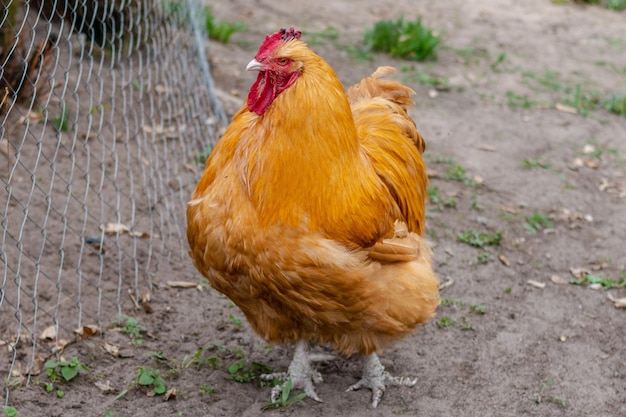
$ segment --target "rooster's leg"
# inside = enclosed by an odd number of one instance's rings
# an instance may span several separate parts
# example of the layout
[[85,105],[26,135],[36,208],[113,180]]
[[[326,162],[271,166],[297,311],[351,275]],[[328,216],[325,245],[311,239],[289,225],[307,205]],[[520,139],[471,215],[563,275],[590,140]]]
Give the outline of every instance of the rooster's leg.
[[276,379],[285,381],[282,385],[278,385],[273,388],[271,394],[271,400],[274,404],[278,400],[286,384],[290,379],[292,389],[296,388],[304,390],[307,396],[318,402],[323,402],[314,390],[314,385],[323,381],[321,374],[312,367],[311,362],[317,360],[326,360],[332,358],[327,355],[315,355],[309,353],[309,342],[305,340],[297,342],[293,359],[289,367],[287,372],[274,373],[261,375],[261,379],[271,381]]
[[361,380],[347,389],[347,391],[352,391],[364,388],[369,388],[372,392],[372,407],[376,408],[380,401],[387,386],[402,386],[413,387],[417,382],[417,378],[405,377],[397,377],[391,376],[380,362],[376,353],[363,357],[363,374]]

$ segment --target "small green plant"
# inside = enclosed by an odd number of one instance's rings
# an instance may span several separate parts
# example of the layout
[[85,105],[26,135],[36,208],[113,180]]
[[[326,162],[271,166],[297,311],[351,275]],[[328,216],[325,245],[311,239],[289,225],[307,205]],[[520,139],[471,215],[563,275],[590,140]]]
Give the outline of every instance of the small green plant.
[[231,378],[236,381],[241,383],[245,383],[253,381],[257,379],[259,375],[264,374],[268,374],[272,372],[270,368],[263,364],[256,362],[252,362],[250,367],[246,367],[247,361],[243,358],[242,358],[231,364],[228,368],[228,372]]
[[18,412],[16,408],[11,406],[3,406],[3,412],[5,413],[6,417],[16,417],[18,414]]
[[442,298],[440,301],[440,305],[446,307],[452,306],[460,308],[462,308],[466,306],[466,304],[462,301],[453,297],[449,298]]
[[534,157],[536,158],[524,159],[521,163],[522,168],[527,169],[543,169],[548,170],[552,168],[552,164],[548,162],[544,161],[542,157]]
[[56,117],[53,121],[53,125],[55,129],[59,132],[67,132],[69,129],[69,116],[65,102],[61,103],[61,111],[60,115]]
[[486,246],[500,246],[502,238],[502,233],[498,231],[493,233],[483,233],[470,229],[457,235],[457,240],[460,242],[465,243],[473,247],[482,248]]
[[554,379],[549,379],[544,384],[543,382],[538,392],[533,393],[533,399],[537,405],[543,402],[543,401],[557,404],[562,407],[566,407],[565,401],[557,397],[552,396],[548,396],[548,394],[551,390],[554,384]]
[[430,203],[436,205],[440,203],[442,201],[440,193],[440,189],[436,186],[430,184],[427,188],[427,192]]
[[[610,112],[616,114],[620,116],[626,116],[626,94],[622,94],[620,95],[616,95],[602,102],[602,104],[605,109]],[[626,4],[626,0],[625,0],[625,4]]]
[[389,20],[377,22],[373,28],[367,31],[365,35],[366,49],[379,52],[388,52],[392,57],[396,57],[418,61],[423,61],[435,58],[437,49],[441,40],[433,31],[422,24],[421,17],[412,22],[406,21],[402,17],[395,21]]
[[238,328],[241,328],[242,326],[242,320],[232,314],[230,314],[229,317],[230,321]]
[[139,367],[139,371],[138,374],[133,382],[135,385],[139,385],[147,388],[152,390],[156,395],[163,395],[166,391],[166,386],[165,382],[157,370],[151,369],[149,368]]
[[295,404],[300,403],[306,398],[307,394],[305,393],[301,393],[291,397],[291,389],[292,385],[291,380],[287,380],[283,387],[280,397],[274,402],[268,401],[268,403],[261,408],[261,411],[266,411],[272,409],[285,408]]
[[123,327],[120,328],[121,333],[125,334],[129,336],[133,345],[139,346],[143,344],[142,334],[147,330],[139,324],[138,320],[132,317],[122,316],[118,319],[118,325]]
[[206,29],[210,38],[222,43],[228,43],[232,35],[237,32],[241,32],[247,30],[245,24],[238,22],[234,23],[218,20],[213,14],[211,9],[208,6],[205,10],[206,17],[205,21]]
[[482,252],[477,255],[477,261],[481,264],[485,265],[494,260],[494,256],[490,253],[486,252]]
[[470,209],[475,211],[479,211],[482,210],[482,206],[478,201],[478,197],[476,193],[472,193],[471,198],[470,196],[471,202]]
[[[75,357],[68,361],[63,361],[49,360],[45,362],[44,366],[46,374],[51,381],[55,382],[61,378],[67,382],[73,380],[81,371],[88,372],[89,370],[86,366],[79,361],[78,358]],[[53,390],[47,387],[45,388],[49,391]]]
[[539,213],[533,213],[527,217],[523,227],[530,233],[534,234],[543,229],[549,229],[553,227],[553,223],[546,215]]
[[444,201],[443,200],[443,205],[448,208],[456,208],[457,206],[457,199],[455,198],[450,198]]
[[466,176],[466,170],[461,166],[457,164],[452,164],[447,167],[446,172],[446,178],[450,180],[459,181],[464,181]]
[[626,10],[626,0],[608,0],[607,3],[607,7],[612,10],[621,11]]
[[482,304],[473,304],[471,305],[470,306],[470,312],[481,315],[486,313],[486,306]]
[[444,316],[436,322],[438,327],[444,329],[453,326],[456,322],[456,320],[446,316]]
[[511,91],[506,91],[506,95],[508,102],[508,106],[512,109],[521,108],[525,109],[529,109],[537,105],[537,103],[529,99],[528,95],[519,95]]
[[570,284],[575,285],[580,285],[587,284],[594,285],[592,284],[599,285],[606,289],[625,288],[626,286],[626,278],[622,277],[617,280],[598,274],[587,274],[582,278],[577,280],[573,280],[569,281]]
[[213,394],[215,391],[215,389],[211,387],[209,387],[205,384],[202,384],[201,386],[201,390],[202,394]]

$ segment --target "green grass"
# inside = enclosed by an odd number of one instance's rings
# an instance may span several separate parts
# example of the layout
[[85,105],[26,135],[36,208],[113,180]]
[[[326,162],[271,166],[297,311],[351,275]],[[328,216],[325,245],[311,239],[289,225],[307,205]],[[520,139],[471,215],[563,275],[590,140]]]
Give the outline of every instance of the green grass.
[[552,169],[552,164],[545,161],[543,157],[534,157],[536,158],[525,159],[520,163],[521,167],[525,169],[543,169],[548,170]]
[[623,94],[615,95],[610,98],[603,101],[602,105],[608,112],[616,114],[620,116],[626,117],[626,93]]
[[292,396],[291,388],[292,384],[291,380],[287,380],[284,385],[280,396],[276,402],[267,401],[269,402],[261,408],[261,411],[266,411],[271,409],[286,408],[295,404],[301,403],[307,397],[307,393],[302,393]]
[[502,239],[502,233],[498,231],[493,233],[483,233],[470,229],[457,235],[457,241],[468,244],[473,247],[482,248],[486,246],[500,246]]
[[377,52],[384,52],[388,53],[393,57],[417,61],[422,61],[431,60],[436,58],[436,53],[441,41],[440,37],[432,30],[422,24],[421,16],[414,21],[406,21],[402,17],[395,21],[391,20],[380,21],[376,23],[372,29],[366,31],[365,36],[366,49]]
[[573,285],[594,284],[598,284],[606,289],[625,288],[626,286],[626,278],[622,277],[616,280],[617,279],[610,278],[600,274],[586,274],[583,278],[576,280],[569,281],[569,283]]
[[135,318],[126,316],[120,316],[118,319],[118,325],[123,327],[120,328],[120,332],[129,336],[133,345],[139,346],[143,344],[143,340],[142,335],[146,330],[143,326],[141,326]]
[[67,132],[69,129],[69,113],[66,105],[64,101],[61,105],[61,113],[53,121],[53,125],[55,129],[60,132]]
[[233,23],[219,20],[214,16],[210,7],[205,7],[205,26],[210,39],[212,39],[222,43],[228,43],[232,35],[237,32],[242,32],[248,30],[244,23],[238,22]]
[[534,234],[541,230],[545,229],[549,229],[553,227],[553,223],[551,221],[546,215],[539,213],[534,213],[528,216],[527,216],[524,224],[524,228],[530,233]]
[[7,406],[3,406],[2,408],[4,413],[6,416],[7,417],[16,417],[18,414],[18,412],[16,408],[15,407]]

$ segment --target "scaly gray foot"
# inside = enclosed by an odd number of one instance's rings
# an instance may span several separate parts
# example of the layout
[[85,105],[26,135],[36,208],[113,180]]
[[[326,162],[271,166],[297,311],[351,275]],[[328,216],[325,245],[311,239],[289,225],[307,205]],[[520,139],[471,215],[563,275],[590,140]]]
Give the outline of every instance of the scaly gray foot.
[[395,377],[389,374],[379,360],[377,355],[374,353],[363,358],[363,374],[361,379],[355,384],[349,387],[346,391],[352,391],[364,388],[369,388],[372,392],[372,407],[376,408],[380,402],[387,386],[402,386],[413,387],[417,382],[417,378],[405,377]]
[[281,372],[261,375],[261,379],[267,381],[280,380],[285,382],[281,385],[274,386],[271,392],[271,401],[274,403],[279,399],[287,381],[291,381],[291,389],[301,389],[305,392],[307,396],[318,402],[324,402],[319,398],[313,386],[323,381],[321,374],[311,366],[311,362],[315,360],[327,360],[332,358],[332,356],[326,355],[317,355],[309,353],[309,341],[299,341],[296,345],[294,356],[287,372]]

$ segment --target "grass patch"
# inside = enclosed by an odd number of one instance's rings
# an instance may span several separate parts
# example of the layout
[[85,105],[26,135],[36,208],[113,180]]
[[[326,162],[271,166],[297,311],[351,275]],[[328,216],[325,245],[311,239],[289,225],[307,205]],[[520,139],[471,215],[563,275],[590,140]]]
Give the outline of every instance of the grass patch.
[[440,37],[422,23],[421,16],[414,21],[406,21],[402,17],[395,21],[391,20],[380,21],[376,23],[372,29],[366,31],[365,36],[366,49],[371,51],[388,53],[393,57],[411,60],[420,61],[432,60],[436,58],[436,51],[439,46],[441,41]]
[[303,402],[307,395],[306,393],[302,393],[292,396],[291,391],[292,384],[291,380],[287,380],[283,387],[280,397],[274,402],[268,401],[268,403],[261,408],[261,411],[266,411],[272,409],[285,408],[293,405],[299,403]]
[[244,23],[238,22],[233,23],[219,20],[214,16],[211,7],[205,7],[205,26],[210,39],[212,39],[222,43],[228,43],[232,35],[237,32],[242,32],[248,30]]
[[142,326],[139,323],[136,318],[125,316],[119,316],[117,325],[120,326],[120,332],[129,336],[133,345],[138,346],[143,345],[143,334],[147,330]]
[[593,285],[593,284],[602,286],[605,290],[606,289],[626,288],[626,278],[622,277],[617,280],[600,274],[587,274],[582,278],[577,280],[573,280],[569,281],[570,284],[575,285],[582,285],[586,284]]
[[525,222],[524,227],[529,233],[534,234],[541,230],[545,229],[549,229],[553,227],[553,223],[551,221],[546,215],[539,213],[533,213],[527,217]]
[[457,241],[468,244],[473,247],[482,248],[486,246],[500,246],[502,239],[502,233],[498,231],[493,233],[483,233],[470,229],[457,235]]
[[617,95],[603,101],[602,105],[608,112],[613,113],[620,116],[626,117],[626,93]]
[[543,169],[548,170],[552,169],[552,164],[544,160],[543,157],[534,157],[536,158],[525,159],[520,163],[521,167],[525,169]]

